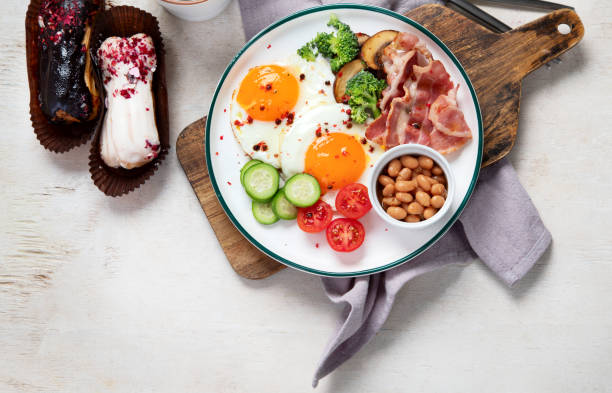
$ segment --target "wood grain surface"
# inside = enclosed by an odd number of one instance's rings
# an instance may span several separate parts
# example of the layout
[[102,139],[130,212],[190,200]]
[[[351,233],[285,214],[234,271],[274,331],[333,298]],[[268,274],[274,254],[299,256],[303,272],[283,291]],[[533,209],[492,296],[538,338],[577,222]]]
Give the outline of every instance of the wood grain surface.
[[[466,70],[476,90],[483,117],[485,139],[484,140],[483,167],[495,163],[509,153],[515,142],[517,131],[522,78],[532,71],[552,60],[579,42],[584,33],[582,23],[574,11],[566,9],[556,11],[504,34],[494,33],[446,7],[435,5],[425,5],[409,12],[407,16],[428,28],[452,50]],[[241,235],[224,212],[217,199],[211,185],[205,161],[205,119],[200,119],[187,127],[179,136],[177,142],[177,155],[208,219],[233,269],[241,276],[250,279],[261,279],[271,275],[286,267],[261,252]],[[570,34],[563,35],[557,30],[559,24],[566,24],[571,27]]]
[[[462,64],[475,88],[481,109],[485,135],[482,167],[493,164],[508,154],[515,143],[518,126],[522,78],[574,46],[581,40],[584,34],[584,27],[577,14],[569,9],[557,10],[527,24],[503,34],[494,33],[469,19],[445,7],[437,5],[426,5],[409,12],[407,16],[420,23],[431,31],[449,47]],[[560,24],[567,24],[571,29],[568,34],[562,34],[557,30]]]

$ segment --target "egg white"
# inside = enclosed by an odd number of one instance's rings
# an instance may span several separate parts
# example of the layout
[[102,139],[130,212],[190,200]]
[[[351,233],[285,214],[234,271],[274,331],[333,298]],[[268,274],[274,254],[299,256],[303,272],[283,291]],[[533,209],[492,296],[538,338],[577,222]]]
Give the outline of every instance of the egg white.
[[[293,127],[295,123],[313,108],[322,105],[335,103],[333,92],[333,86],[334,76],[327,61],[319,57],[313,62],[308,62],[294,53],[283,62],[273,63],[284,67],[299,81],[299,94],[296,104],[292,110],[295,114],[293,125],[288,125],[285,119],[280,125],[276,125],[274,121],[267,121],[253,120],[251,124],[247,123],[248,114],[236,100],[238,93],[238,87],[233,93],[230,105],[230,123],[235,137],[247,155],[254,159],[258,159],[279,168],[281,167],[280,155],[282,142],[285,136]],[[268,146],[266,151],[252,149],[262,141]],[[303,74],[304,78],[299,77]]]

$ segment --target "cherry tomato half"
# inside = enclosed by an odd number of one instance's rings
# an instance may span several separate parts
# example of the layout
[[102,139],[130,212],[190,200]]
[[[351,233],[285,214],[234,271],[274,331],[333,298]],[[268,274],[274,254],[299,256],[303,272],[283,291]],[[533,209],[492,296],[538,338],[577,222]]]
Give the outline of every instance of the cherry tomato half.
[[339,213],[349,218],[357,219],[365,215],[372,207],[368,194],[367,188],[363,184],[355,183],[347,185],[340,190],[336,197],[335,203],[336,209]]
[[322,200],[319,200],[312,206],[304,208],[299,208],[298,211],[297,222],[299,227],[304,231],[310,233],[314,233],[323,231],[331,221],[333,217],[333,212],[331,206]]
[[361,246],[365,238],[365,231],[363,225],[357,220],[349,218],[339,218],[332,221],[327,228],[326,233],[327,240],[329,244],[335,251],[344,252],[350,252],[355,250]]

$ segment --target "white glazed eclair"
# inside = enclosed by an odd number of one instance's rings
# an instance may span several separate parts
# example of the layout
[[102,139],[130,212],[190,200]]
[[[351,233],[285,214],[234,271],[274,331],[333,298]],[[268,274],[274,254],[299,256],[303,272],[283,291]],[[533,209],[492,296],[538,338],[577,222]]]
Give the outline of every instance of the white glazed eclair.
[[109,37],[103,42],[97,53],[106,95],[106,112],[102,127],[100,145],[102,159],[108,167],[130,169],[142,166],[156,158],[160,150],[160,142],[155,120],[152,87],[152,82],[157,63],[154,43],[150,36],[140,33],[129,38]]

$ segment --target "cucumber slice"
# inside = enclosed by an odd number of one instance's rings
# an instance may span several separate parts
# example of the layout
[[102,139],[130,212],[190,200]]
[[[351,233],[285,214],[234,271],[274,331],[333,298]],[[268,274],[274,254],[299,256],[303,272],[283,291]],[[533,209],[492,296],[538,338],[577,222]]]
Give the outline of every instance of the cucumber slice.
[[288,201],[294,205],[300,207],[309,207],[316,203],[320,197],[321,193],[320,186],[316,178],[308,174],[296,174],[287,181],[284,188],[284,194]]
[[271,203],[264,203],[253,201],[252,204],[252,212],[255,219],[260,223],[265,225],[269,225],[274,223],[278,221],[279,217],[275,214],[271,207]]
[[260,202],[269,202],[277,192],[279,187],[279,175],[277,169],[271,165],[263,163],[259,163],[248,168],[244,174],[244,187],[248,195],[254,200]]
[[253,159],[245,163],[240,172],[240,180],[242,185],[244,186],[244,175],[246,172],[250,167],[260,163],[262,163],[262,161],[255,159]]
[[271,203],[271,207],[274,212],[280,219],[287,220],[291,220],[296,219],[298,211],[297,208],[286,199],[283,188],[281,188],[274,197]]

